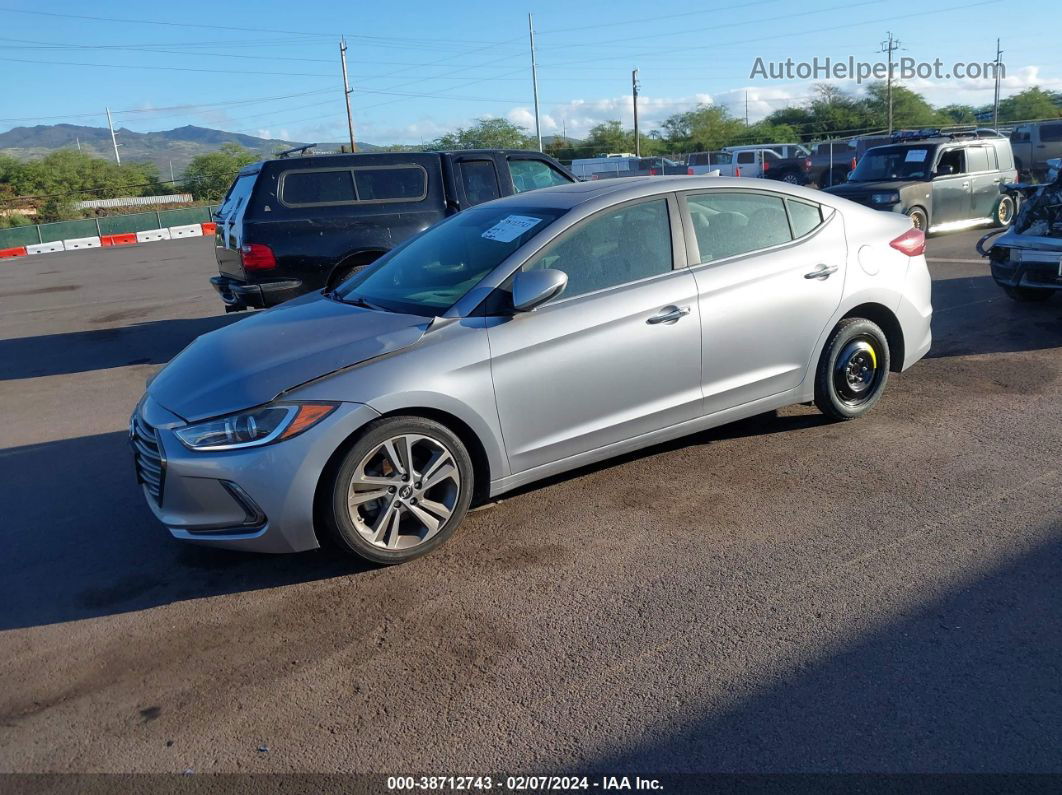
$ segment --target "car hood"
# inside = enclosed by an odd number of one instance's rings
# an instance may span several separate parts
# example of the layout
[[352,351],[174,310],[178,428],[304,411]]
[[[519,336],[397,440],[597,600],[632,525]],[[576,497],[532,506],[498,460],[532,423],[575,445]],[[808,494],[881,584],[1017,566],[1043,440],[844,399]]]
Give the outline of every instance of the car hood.
[[876,192],[898,191],[917,182],[909,180],[900,181],[892,180],[846,183],[826,188],[825,192],[843,197],[860,196]]
[[342,368],[416,344],[430,325],[433,318],[371,310],[328,299],[316,294],[288,302],[197,338],[171,361],[151,382],[147,393],[165,408],[190,422],[222,415],[267,403],[286,390]]

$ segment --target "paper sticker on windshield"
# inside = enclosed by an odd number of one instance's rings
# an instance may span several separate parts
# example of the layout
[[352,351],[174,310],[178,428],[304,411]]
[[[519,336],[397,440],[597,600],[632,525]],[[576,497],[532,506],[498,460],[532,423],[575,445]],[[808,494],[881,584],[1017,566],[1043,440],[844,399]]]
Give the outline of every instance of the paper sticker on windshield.
[[509,215],[480,235],[486,239],[502,242],[511,242],[541,222],[541,218],[517,215]]
[[905,162],[925,162],[928,150],[912,149],[907,151],[905,159]]

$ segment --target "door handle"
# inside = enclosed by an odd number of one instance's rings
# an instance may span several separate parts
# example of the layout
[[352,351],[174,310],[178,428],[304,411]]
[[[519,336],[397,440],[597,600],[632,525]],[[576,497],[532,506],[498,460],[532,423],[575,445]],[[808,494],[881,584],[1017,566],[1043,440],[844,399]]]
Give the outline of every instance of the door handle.
[[682,317],[690,314],[690,306],[683,307],[671,306],[665,308],[659,313],[647,319],[647,323],[652,325],[664,323],[671,324],[677,321]]
[[968,181],[964,181],[962,184],[963,189],[964,188],[968,188],[970,184]]
[[830,265],[820,264],[815,270],[804,274],[804,279],[814,279],[825,280],[832,274],[838,271],[838,267],[835,265]]

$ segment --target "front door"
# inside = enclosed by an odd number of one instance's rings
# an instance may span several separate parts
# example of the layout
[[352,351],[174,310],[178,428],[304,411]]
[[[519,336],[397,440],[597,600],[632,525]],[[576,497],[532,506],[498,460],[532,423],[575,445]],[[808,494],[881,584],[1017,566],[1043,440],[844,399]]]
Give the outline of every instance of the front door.
[[714,190],[685,196],[689,222],[698,250],[691,252],[692,269],[698,285],[702,332],[704,413],[709,414],[787,391],[801,385],[818,341],[841,301],[848,250],[841,216],[827,207],[765,191]]
[[559,298],[531,312],[487,319],[497,406],[510,466],[514,474],[664,428],[697,417],[700,407],[700,333],[694,276],[674,258],[672,218],[676,213],[674,199],[658,198],[626,204],[598,213],[564,233],[524,265],[522,269],[553,268],[567,273],[569,285]]

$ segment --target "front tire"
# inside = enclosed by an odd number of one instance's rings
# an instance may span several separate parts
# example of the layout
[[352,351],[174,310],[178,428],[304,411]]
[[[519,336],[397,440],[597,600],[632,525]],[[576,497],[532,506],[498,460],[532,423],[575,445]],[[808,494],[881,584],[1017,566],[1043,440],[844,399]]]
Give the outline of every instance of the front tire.
[[869,411],[880,399],[887,382],[890,365],[890,353],[887,339],[879,326],[869,320],[861,318],[846,318],[840,322],[830,335],[823,350],[816,373],[815,390],[815,403],[823,414],[836,420],[847,420],[857,418]]
[[474,488],[473,466],[465,446],[457,436],[442,424],[425,418],[409,416],[385,417],[370,424],[345,455],[330,484],[331,498],[325,517],[329,528],[342,547],[373,562],[388,565],[402,563],[429,553],[448,539],[466,514]]
[[913,227],[924,232],[928,231],[928,217],[925,210],[919,207],[915,207],[908,211],[907,215],[911,219]]

